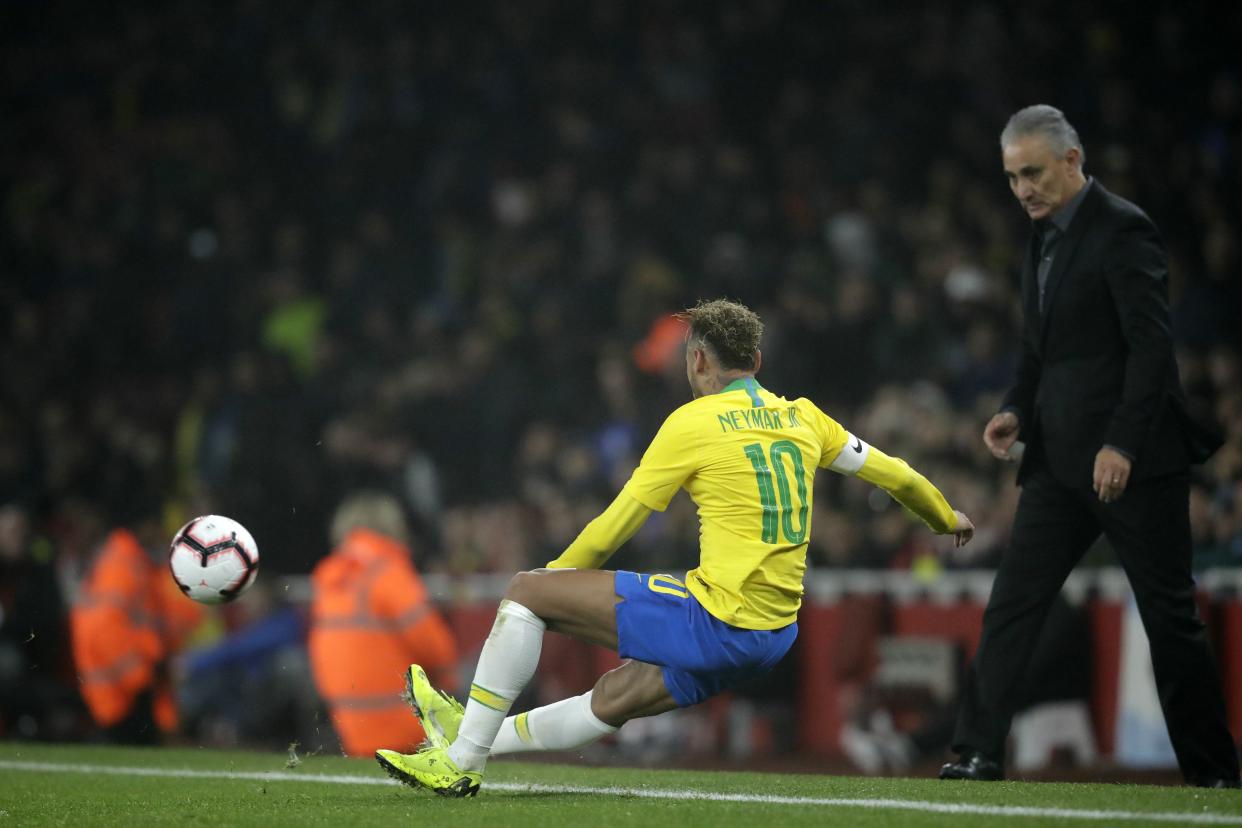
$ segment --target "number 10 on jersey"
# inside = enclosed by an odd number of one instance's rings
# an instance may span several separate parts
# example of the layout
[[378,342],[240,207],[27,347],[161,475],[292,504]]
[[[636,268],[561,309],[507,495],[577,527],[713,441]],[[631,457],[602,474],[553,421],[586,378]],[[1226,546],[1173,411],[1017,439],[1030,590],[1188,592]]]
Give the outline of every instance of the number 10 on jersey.
[[[787,440],[773,442],[770,448],[771,464],[760,443],[754,443],[744,446],[744,450],[751,463],[756,475],[762,512],[762,541],[766,543],[778,543],[778,529],[788,543],[799,544],[806,540],[808,504],[806,473],[800,450],[795,444]],[[792,495],[785,460],[786,456],[791,461],[800,505],[798,516],[798,529],[794,528]],[[779,496],[779,512],[777,506]]]

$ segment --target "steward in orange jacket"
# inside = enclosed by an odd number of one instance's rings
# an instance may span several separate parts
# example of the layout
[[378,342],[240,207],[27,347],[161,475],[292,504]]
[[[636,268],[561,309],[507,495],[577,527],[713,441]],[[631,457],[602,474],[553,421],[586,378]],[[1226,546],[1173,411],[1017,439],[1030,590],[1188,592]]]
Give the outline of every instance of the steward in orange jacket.
[[[337,548],[316,566],[312,574],[313,598],[308,649],[315,683],[328,706],[345,754],[370,757],[379,747],[402,743],[412,747],[424,739],[423,731],[401,696],[408,666],[417,661],[438,686],[456,687],[457,646],[448,625],[429,601],[427,591],[412,562],[409,549],[392,535],[405,536],[404,520],[395,501],[383,495],[359,495],[344,503],[334,521],[333,536],[339,535]],[[381,533],[378,528],[390,528],[391,534]]]
[[119,528],[110,533],[96,555],[72,605],[70,620],[73,654],[80,690],[95,723],[122,741],[156,742],[152,721],[162,733],[174,733],[178,721],[166,664],[201,618],[204,609],[182,595],[165,568],[157,566],[132,532]]

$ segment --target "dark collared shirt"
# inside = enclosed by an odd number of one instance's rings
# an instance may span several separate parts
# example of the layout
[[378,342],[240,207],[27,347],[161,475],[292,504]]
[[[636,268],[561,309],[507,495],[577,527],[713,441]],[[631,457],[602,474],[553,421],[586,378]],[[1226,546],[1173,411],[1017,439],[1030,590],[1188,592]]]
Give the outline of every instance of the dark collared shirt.
[[1093,182],[1093,178],[1088,177],[1083,187],[1059,210],[1048,218],[1036,222],[1036,231],[1040,240],[1040,256],[1037,267],[1037,274],[1039,293],[1039,307],[1043,311],[1047,279],[1061,241]]

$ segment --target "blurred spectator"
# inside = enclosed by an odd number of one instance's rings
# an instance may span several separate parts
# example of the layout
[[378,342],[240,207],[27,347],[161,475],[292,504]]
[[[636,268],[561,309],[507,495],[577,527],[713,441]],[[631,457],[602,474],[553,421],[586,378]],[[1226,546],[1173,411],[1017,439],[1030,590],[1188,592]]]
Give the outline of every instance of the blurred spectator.
[[457,645],[447,625],[433,604],[410,556],[408,527],[399,503],[389,495],[363,491],[345,498],[332,520],[333,552],[316,566],[312,574],[313,596],[309,641],[310,660],[316,686],[328,706],[345,754],[370,757],[382,745],[417,745],[425,736],[402,695],[406,670],[412,662],[422,665],[437,686],[453,688],[457,685]]
[[[425,13],[413,6],[312,1],[294,8],[235,2],[79,9],[73,5],[1,3],[0,258],[0,493],[22,498],[43,535],[75,492],[115,509],[134,483],[244,519],[263,546],[266,572],[309,572],[335,502],[360,486],[394,490],[414,517],[423,569],[455,571],[529,566],[545,560],[569,514],[588,513],[684,390],[659,372],[660,319],[701,297],[728,293],[762,311],[772,358],[765,386],[800,389],[863,437],[892,446],[917,467],[953,469],[965,489],[1002,492],[1000,472],[981,463],[977,435],[1014,358],[1020,225],[996,179],[995,131],[1014,108],[1039,99],[1058,103],[1079,127],[1103,177],[1150,212],[1171,247],[1175,323],[1195,410],[1230,436],[1207,472],[1214,515],[1224,521],[1242,465],[1236,349],[1242,344],[1238,185],[1242,180],[1242,105],[1235,57],[1242,17],[1165,7],[1149,15],[1071,3],[1029,4],[1010,17],[980,0],[909,10],[861,4],[540,4],[515,17],[501,0]],[[907,566],[919,556],[888,546],[898,528],[887,506],[833,487],[825,507],[850,520],[857,538],[825,558],[840,566]],[[673,520],[643,536],[652,554],[678,556],[682,524]],[[551,474],[530,470],[525,445],[533,429],[550,434]],[[1013,510],[984,497],[1001,532]],[[1030,66],[1081,65],[1090,73],[1033,72]]]
[[80,704],[72,678],[65,610],[54,565],[52,545],[45,537],[32,538],[27,512],[21,505],[11,503],[0,506],[0,735],[26,739],[58,740],[77,735]]
[[305,750],[318,751],[336,744],[314,688],[306,650],[306,622],[300,609],[277,602],[267,579],[257,581],[243,596],[223,609],[231,630],[213,644],[188,651],[174,668],[184,732],[202,743],[231,747],[243,745],[285,748],[292,737]]
[[[82,696],[93,719],[106,740],[124,743],[152,744],[177,731],[178,717],[169,674],[169,663],[203,615],[203,607],[185,598],[167,572],[160,529],[149,520],[137,523],[134,531],[120,527],[109,532],[96,549],[72,606],[70,617],[74,661]],[[159,554],[150,552],[154,540]]]

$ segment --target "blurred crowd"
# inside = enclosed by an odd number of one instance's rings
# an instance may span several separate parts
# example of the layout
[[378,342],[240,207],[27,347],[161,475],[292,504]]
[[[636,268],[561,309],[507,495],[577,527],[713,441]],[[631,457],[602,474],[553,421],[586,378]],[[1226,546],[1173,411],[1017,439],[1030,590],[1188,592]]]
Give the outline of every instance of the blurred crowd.
[[[1220,8],[1211,17],[1175,3],[1147,15],[1043,1],[1004,11],[986,2],[953,2],[911,12],[867,3],[471,3],[434,7],[396,2],[269,4],[240,1],[155,5],[5,3],[0,10],[0,112],[0,499],[29,530],[2,562],[58,558],[68,592],[104,522],[123,526],[139,504],[158,503],[169,526],[209,510],[238,518],[258,539],[268,571],[306,574],[327,551],[327,521],[344,492],[366,485],[397,494],[408,513],[422,569],[458,573],[517,570],[551,560],[617,491],[665,414],[688,397],[672,313],[701,297],[732,296],[758,309],[767,324],[761,382],[779,394],[810,397],[848,428],[926,472],[980,527],[979,540],[956,559],[886,498],[850,482],[824,479],[816,504],[813,567],[985,566],[1001,549],[1016,496],[1011,475],[982,450],[980,430],[1011,378],[1017,342],[1017,269],[1027,230],[999,171],[997,133],[1012,110],[1035,101],[1062,106],[1086,142],[1087,171],[1146,208],[1167,236],[1178,356],[1194,413],[1227,434],[1228,444],[1196,478],[1191,512],[1203,565],[1242,562],[1242,383],[1237,189],[1242,182],[1242,11]],[[698,547],[694,508],[683,498],[651,521],[623,556],[627,568],[689,566]]]

